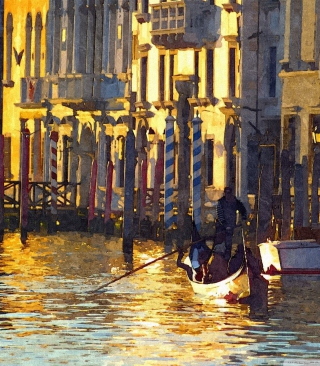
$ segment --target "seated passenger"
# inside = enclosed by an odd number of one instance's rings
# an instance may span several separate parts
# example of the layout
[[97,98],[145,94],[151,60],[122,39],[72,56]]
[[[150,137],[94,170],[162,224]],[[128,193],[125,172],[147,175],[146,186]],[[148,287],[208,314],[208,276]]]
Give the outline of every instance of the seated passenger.
[[177,267],[181,268],[185,270],[190,281],[191,280],[192,282],[193,278],[193,272],[194,274],[192,267],[182,262],[182,257],[183,259],[184,253],[183,251],[180,247],[179,252],[177,259]]
[[225,239],[224,233],[219,233],[221,234],[216,234],[215,239],[215,243],[212,260],[209,261],[208,268],[208,273],[204,281],[206,283],[213,283],[221,281],[228,277],[228,262],[224,259],[225,247],[224,239]]
[[201,266],[204,262],[208,261],[211,251],[211,250],[206,244],[206,243],[205,239],[202,239],[194,223],[193,222],[192,241],[193,242],[194,242],[190,248],[189,255],[192,266],[195,271],[198,272],[201,270]]
[[203,278],[205,277],[207,265],[207,260],[208,256],[203,254],[205,252],[201,252],[198,259],[199,261],[199,267],[197,267],[197,271],[191,266],[181,261],[184,255],[182,248],[179,248],[179,254],[177,260],[177,267],[181,268],[185,270],[190,281],[203,282]]

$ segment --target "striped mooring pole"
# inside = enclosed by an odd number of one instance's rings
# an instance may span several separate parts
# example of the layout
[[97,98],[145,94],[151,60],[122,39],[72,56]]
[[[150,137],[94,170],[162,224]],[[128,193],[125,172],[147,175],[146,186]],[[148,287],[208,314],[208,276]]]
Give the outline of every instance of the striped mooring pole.
[[202,150],[201,127],[202,120],[199,117],[197,111],[197,116],[192,120],[193,130],[193,196],[193,219],[196,227],[198,231],[200,231],[201,223],[201,168]]
[[174,212],[173,195],[174,191],[173,187],[174,181],[174,126],[175,118],[170,115],[165,119],[166,123],[165,138],[166,136],[165,147],[165,190],[164,209],[164,213],[165,229],[171,229],[174,222]]
[[51,211],[52,223],[53,227],[52,228],[54,232],[56,231],[57,209],[57,198],[58,194],[57,185],[57,152],[58,132],[56,131],[52,131],[50,135],[50,140],[51,162]]

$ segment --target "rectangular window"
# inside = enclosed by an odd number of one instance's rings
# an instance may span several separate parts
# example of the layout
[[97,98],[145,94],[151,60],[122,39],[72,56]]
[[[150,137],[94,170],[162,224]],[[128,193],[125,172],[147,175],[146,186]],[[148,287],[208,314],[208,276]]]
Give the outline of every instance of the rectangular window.
[[207,51],[206,70],[207,75],[206,79],[207,84],[206,93],[208,97],[212,97],[214,94],[214,79],[213,81],[214,73],[214,50],[212,49],[208,49]]
[[164,101],[165,97],[165,55],[160,55],[159,64],[159,99],[160,101]]
[[147,0],[142,0],[142,12],[144,13],[148,13],[149,3],[149,1]]
[[133,35],[132,38],[132,60],[137,60],[138,58],[138,37],[137,35]]
[[120,23],[117,28],[117,36],[118,40],[121,40],[122,38],[122,26]]
[[137,11],[138,9],[138,0],[134,0],[133,3],[133,7],[132,11]]
[[214,140],[212,139],[207,139],[206,142],[206,147],[207,167],[207,184],[210,185],[208,186],[213,185],[213,175],[214,171],[213,167],[214,161]]
[[142,57],[141,60],[141,72],[140,76],[141,84],[141,92],[140,90],[141,96],[141,101],[146,101],[147,99],[147,57]]
[[170,80],[170,101],[174,100],[173,99],[174,85],[173,77],[174,75],[174,54],[171,54],[170,57],[170,76],[169,74]]
[[275,97],[276,95],[276,88],[277,68],[277,48],[275,47],[270,47],[269,64],[269,97]]
[[193,96],[198,97],[199,89],[199,51],[195,51],[194,57],[195,69],[194,74],[195,72],[195,92],[194,90],[195,95]]
[[230,97],[234,97],[235,96],[236,86],[236,52],[235,54],[236,49],[234,48],[230,48],[229,51],[229,87]]

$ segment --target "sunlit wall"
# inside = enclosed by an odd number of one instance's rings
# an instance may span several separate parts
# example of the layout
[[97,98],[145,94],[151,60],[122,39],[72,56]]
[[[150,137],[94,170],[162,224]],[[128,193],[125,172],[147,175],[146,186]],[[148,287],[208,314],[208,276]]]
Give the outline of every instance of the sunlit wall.
[[[11,136],[11,179],[19,179],[20,133],[21,127],[19,118],[26,119],[42,118],[45,112],[41,107],[37,106],[36,110],[23,110],[16,105],[20,103],[21,97],[21,78],[25,77],[27,72],[31,77],[35,77],[35,72],[39,72],[41,76],[45,76],[45,65],[46,17],[49,4],[49,1],[25,0],[19,0],[15,1],[5,0],[4,5],[5,10],[4,17],[5,25],[4,30],[5,34],[4,49],[4,84],[3,97],[4,101],[3,106],[3,133],[7,136]],[[36,32],[41,33],[40,44],[36,42]],[[34,128],[32,124],[26,124],[32,133]],[[28,41],[25,37],[29,35]],[[37,52],[39,56],[35,57]],[[36,19],[38,23],[36,26]]]

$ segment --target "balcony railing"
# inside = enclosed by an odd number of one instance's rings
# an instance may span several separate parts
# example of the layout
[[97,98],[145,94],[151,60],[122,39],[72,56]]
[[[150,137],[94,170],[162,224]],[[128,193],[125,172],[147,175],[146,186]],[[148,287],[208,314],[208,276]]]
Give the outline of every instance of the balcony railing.
[[108,76],[104,74],[67,74],[65,75],[51,75],[41,78],[21,78],[21,103],[39,103],[45,99],[59,99],[63,98],[68,99],[82,99],[86,100],[99,99],[105,100],[115,98],[124,98],[125,83],[121,81],[114,75]]

